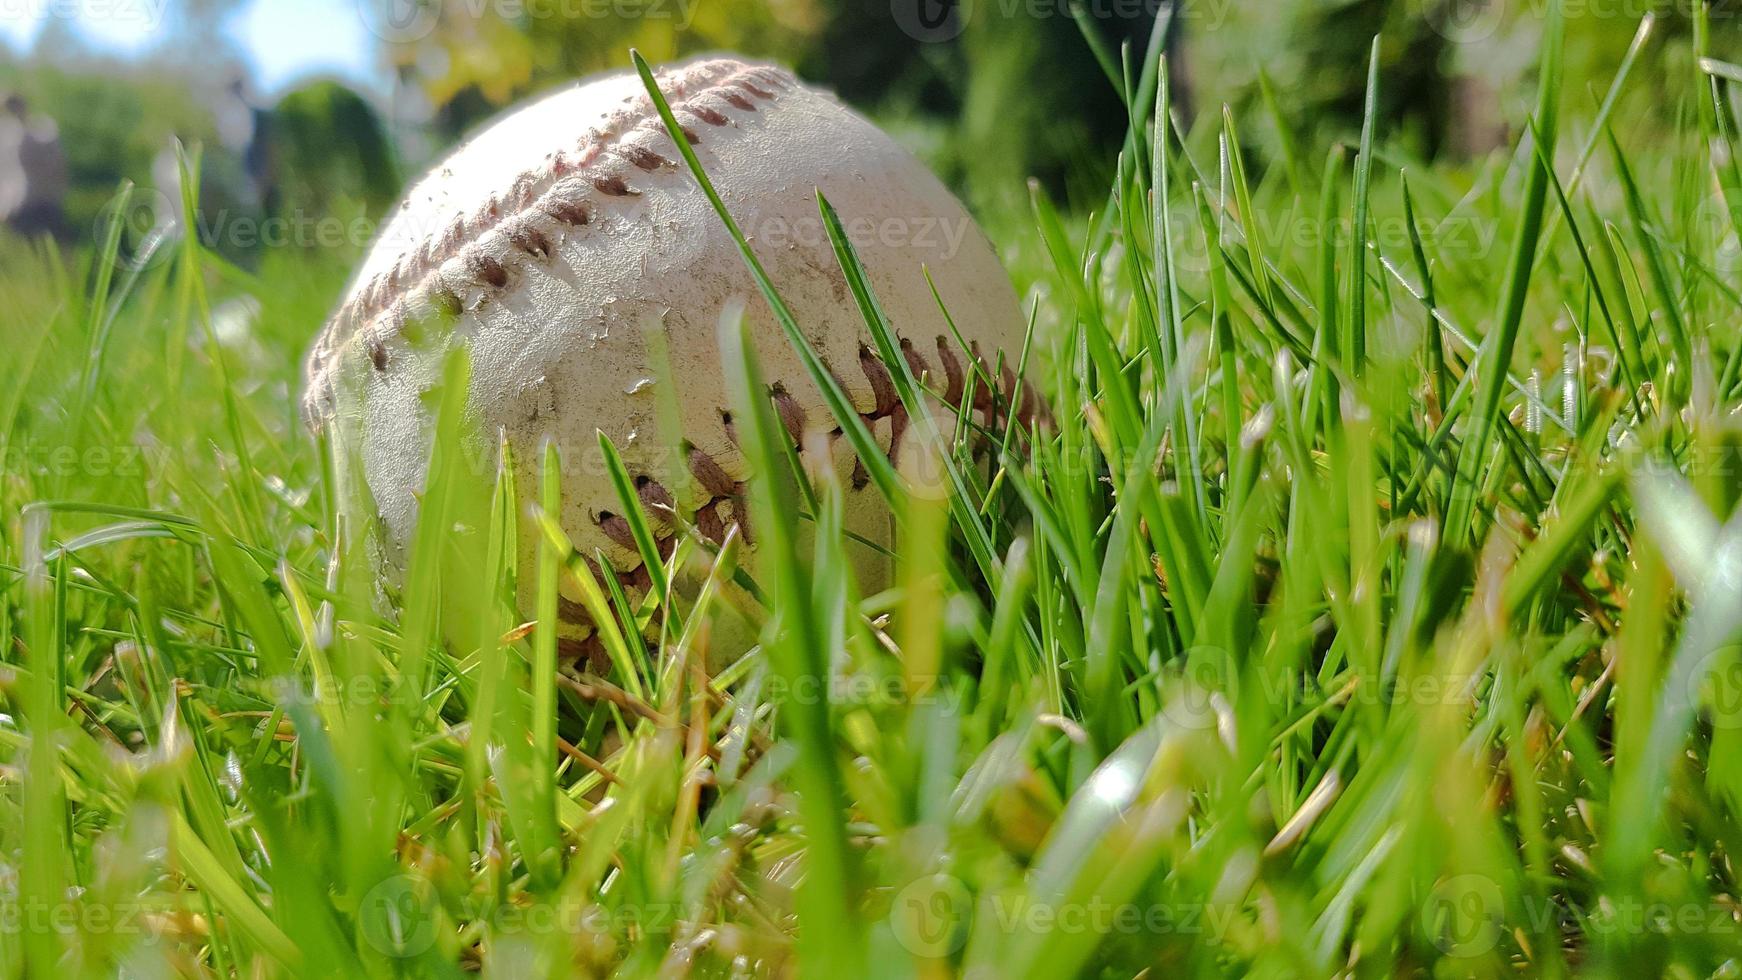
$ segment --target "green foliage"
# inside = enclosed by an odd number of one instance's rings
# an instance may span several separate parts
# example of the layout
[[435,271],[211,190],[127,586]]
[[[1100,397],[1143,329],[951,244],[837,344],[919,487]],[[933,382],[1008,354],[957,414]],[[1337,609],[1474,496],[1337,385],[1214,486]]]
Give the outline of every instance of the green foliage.
[[824,0],[789,0],[775,5],[734,0],[555,0],[525,4],[529,16],[514,16],[510,9],[492,5],[446,4],[424,0],[410,21],[429,28],[384,46],[386,58],[416,80],[436,112],[436,121],[447,136],[458,137],[519,98],[593,73],[623,68],[622,51],[635,44],[661,62],[717,51],[755,51],[791,61],[801,56],[827,19]]
[[[754,338],[723,310],[722,351],[755,480],[756,562],[687,535],[642,598],[593,573],[552,521],[563,461],[548,455],[538,489],[474,478],[459,400],[447,395],[399,613],[384,616],[355,541],[336,535],[321,446],[295,420],[296,359],[343,278],[342,262],[291,252],[251,276],[185,238],[124,262],[119,231],[75,257],[8,251],[0,276],[13,331],[0,359],[0,700],[0,975],[506,975],[837,972],[841,975],[1726,975],[1736,964],[1742,563],[1738,207],[1732,65],[1693,32],[1698,62],[1654,119],[1620,112],[1650,75],[1650,33],[1603,77],[1564,76],[1552,21],[1529,140],[1471,174],[1415,163],[1384,121],[1384,44],[1375,47],[1353,156],[1312,143],[1266,167],[1242,152],[1259,132],[1283,145],[1281,111],[1206,113],[1190,133],[1166,124],[1177,93],[1152,50],[1108,78],[1133,127],[1103,201],[1081,214],[1032,189],[1017,272],[1038,299],[1032,349],[1008,353],[1053,406],[1048,424],[994,431],[923,398],[826,202],[840,273],[935,465],[868,463],[902,528],[894,587],[863,597],[847,569],[839,475],[797,463],[765,396],[756,349],[805,342],[801,323]],[[566,575],[604,626],[607,665],[557,664],[557,586]],[[535,610],[514,608],[512,548],[522,519],[543,530]],[[761,644],[710,676],[729,624],[744,618]],[[632,487],[618,479],[631,530],[646,525]],[[726,601],[724,582],[755,579],[747,604]],[[870,439],[838,404],[848,439]]]
[[400,179],[394,153],[377,114],[362,97],[339,83],[328,81],[308,84],[285,95],[271,111],[269,136],[276,155],[273,168],[277,200],[266,205],[269,212],[321,216],[341,211],[349,204],[361,205],[366,214],[378,218],[386,213],[400,190]]

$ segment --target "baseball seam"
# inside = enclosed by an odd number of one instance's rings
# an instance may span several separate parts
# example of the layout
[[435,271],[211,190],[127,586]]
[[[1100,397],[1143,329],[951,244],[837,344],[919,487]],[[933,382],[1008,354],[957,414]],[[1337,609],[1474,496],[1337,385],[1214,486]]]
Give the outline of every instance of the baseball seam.
[[[741,506],[745,483],[730,476],[720,461],[687,441],[682,448],[692,477],[710,496],[695,509],[691,522],[702,536],[716,544],[722,543],[727,525],[719,508],[729,503],[734,509],[733,517],[747,538],[750,530]],[[890,419],[890,438],[886,453],[892,460],[899,451],[909,418],[886,365],[867,345],[860,345],[858,364],[874,395],[874,408],[859,415],[868,425]],[[1020,405],[1012,405],[1017,397],[1017,377],[1008,364],[999,364],[1001,392],[994,392],[985,380],[976,386],[970,409],[983,412],[987,427],[995,426],[1003,413],[1014,407],[1019,421],[1034,419],[1037,405],[1031,388],[1024,388]],[[670,491],[650,476],[639,473],[632,478],[643,509],[669,530],[655,539],[661,557],[669,557],[680,530],[669,526],[677,511]],[[940,334],[935,340],[938,361],[943,369],[943,391],[928,388],[947,405],[959,406],[966,390],[966,373],[947,339]],[[782,384],[775,383],[770,392],[779,422],[802,453],[807,420],[803,406]],[[603,534],[631,555],[638,551],[628,520],[610,510],[600,510],[590,516]],[[912,375],[923,384],[939,380],[924,356],[908,338],[898,338],[901,353]],[[870,479],[861,459],[855,458],[849,485],[855,492],[865,489]],[[631,584],[645,589],[647,570],[639,564],[624,570]],[[980,377],[990,380],[991,371],[977,347],[970,350]],[[730,414],[721,409],[722,426],[729,441],[736,442]],[[832,440],[843,435],[838,425],[827,433]]]
[[[305,421],[318,431],[332,411],[340,362],[346,350],[360,344],[377,372],[387,371],[387,341],[430,312],[455,317],[469,304],[507,290],[522,263],[548,260],[554,252],[553,241],[591,225],[601,204],[641,195],[631,180],[676,165],[637,140],[667,136],[650,98],[643,93],[587,133],[576,148],[551,153],[540,168],[523,172],[506,191],[491,195],[474,213],[458,215],[442,232],[405,251],[392,267],[359,286],[322,331],[310,356],[303,405]],[[697,126],[725,127],[798,84],[790,74],[771,66],[743,66],[726,60],[697,64],[660,79],[686,136],[694,144],[702,143],[695,130]]]
[[[681,446],[692,478],[710,496],[693,510],[687,525],[715,546],[723,545],[729,525],[736,524],[747,545],[751,540],[751,527],[743,503],[747,483],[731,477],[717,459],[685,440]],[[994,429],[1011,409],[1024,425],[1047,416],[1031,387],[1023,385],[1018,405],[1018,377],[1007,363],[998,362],[998,392],[988,383],[993,373],[976,344],[969,348],[978,376],[969,410],[982,412],[987,429]],[[876,400],[872,410],[859,415],[868,425],[890,419],[890,439],[886,454],[894,460],[909,420],[886,364],[870,347],[861,344],[857,360]],[[900,352],[914,378],[948,406],[960,406],[967,390],[968,375],[946,336],[935,337],[936,356],[943,370],[942,391],[937,390],[939,379],[920,350],[906,337],[897,336]],[[639,473],[632,478],[642,509],[655,524],[655,546],[661,560],[669,559],[685,529],[670,491],[652,477]],[[651,587],[651,573],[640,557],[629,521],[613,511],[601,510],[589,515],[604,536],[632,557],[627,567],[613,569],[624,586],[642,594]],[[804,409],[780,382],[769,387],[777,418],[802,455],[807,419]],[[608,660],[596,634],[581,637],[565,636],[558,639],[565,660],[588,660],[602,667]],[[592,627],[592,617],[583,605],[559,595],[559,620],[584,629]],[[864,491],[870,478],[857,455],[850,481],[853,491]],[[730,413],[721,409],[722,426],[729,441],[737,442]],[[603,581],[600,563],[584,553],[581,558],[597,581]],[[831,441],[844,435],[838,425],[827,433]],[[731,506],[730,522],[721,510]]]

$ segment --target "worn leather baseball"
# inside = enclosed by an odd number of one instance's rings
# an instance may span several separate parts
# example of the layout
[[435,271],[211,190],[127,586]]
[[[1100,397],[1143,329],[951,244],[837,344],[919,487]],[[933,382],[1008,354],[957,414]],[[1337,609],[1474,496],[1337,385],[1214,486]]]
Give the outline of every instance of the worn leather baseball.
[[[747,470],[734,439],[716,325],[728,300],[741,300],[783,423],[795,434],[837,426],[753,282],[728,232],[683,163],[636,74],[626,71],[586,81],[511,112],[458,149],[411,189],[308,356],[305,410],[311,425],[331,427],[340,458],[338,491],[373,503],[374,548],[387,576],[404,566],[435,424],[431,391],[451,344],[470,347],[472,418],[487,439],[503,437],[514,450],[521,493],[536,494],[542,444],[554,439],[564,462],[562,525],[583,555],[601,553],[635,586],[647,581],[596,442],[600,430],[619,448],[664,549],[686,532],[718,541],[740,512]],[[839,212],[915,375],[949,405],[958,401],[972,364],[955,340],[924,276],[927,267],[961,334],[1008,397],[1015,375],[994,365],[1017,358],[1025,324],[1012,288],[990,244],[952,194],[916,160],[868,121],[778,67],[710,57],[661,71],[657,80],[702,163],[809,339],[885,446],[899,438],[906,419],[828,242],[814,196],[819,187]],[[849,531],[888,545],[888,508],[862,474],[843,470]],[[657,372],[647,355],[650,330],[663,335],[679,406],[681,441],[661,437]],[[861,546],[855,561],[868,588],[887,577],[886,556]],[[530,587],[537,537],[524,521],[521,582]]]

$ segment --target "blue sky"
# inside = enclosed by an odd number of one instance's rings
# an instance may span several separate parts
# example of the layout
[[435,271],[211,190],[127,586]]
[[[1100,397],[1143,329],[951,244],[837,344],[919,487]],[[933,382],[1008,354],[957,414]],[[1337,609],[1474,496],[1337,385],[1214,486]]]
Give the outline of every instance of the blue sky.
[[[297,81],[310,76],[337,76],[362,87],[378,86],[382,79],[376,58],[378,39],[371,34],[358,10],[357,0],[248,0],[222,24],[222,33],[233,41],[252,68],[261,93],[275,95]],[[0,58],[6,50],[28,52],[50,18],[61,18],[95,50],[118,55],[135,55],[149,52],[167,37],[177,0],[0,0]]]

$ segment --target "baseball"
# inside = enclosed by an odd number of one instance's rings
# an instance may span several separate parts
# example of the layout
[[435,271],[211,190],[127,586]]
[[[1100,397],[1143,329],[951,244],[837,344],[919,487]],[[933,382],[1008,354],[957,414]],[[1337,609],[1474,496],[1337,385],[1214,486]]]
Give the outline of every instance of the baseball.
[[[468,408],[478,430],[511,446],[521,495],[535,499],[542,446],[553,440],[563,461],[562,526],[583,555],[604,557],[633,588],[649,581],[596,444],[602,430],[622,454],[664,554],[685,533],[720,542],[741,511],[748,471],[736,446],[716,327],[728,302],[741,302],[781,419],[800,447],[830,444],[845,490],[848,531],[888,547],[892,533],[888,507],[846,454],[847,439],[803,439],[807,430],[833,433],[835,422],[758,291],[730,235],[689,173],[634,71],[590,79],[509,113],[459,148],[412,187],[317,340],[307,361],[306,418],[333,433],[340,493],[373,507],[367,537],[386,580],[405,566],[434,428],[433,388],[451,345],[466,345],[472,363]],[[864,118],[774,66],[715,56],[664,69],[657,80],[699,159],[811,342],[888,452],[896,452],[907,421],[829,244],[814,196],[819,188],[837,209],[914,374],[947,406],[958,404],[974,357],[1009,396],[1026,321],[991,244],[949,191],[915,159]],[[680,413],[681,442],[662,437],[649,332],[662,334]],[[887,553],[850,543],[863,586],[876,589],[889,577]],[[528,521],[521,525],[522,590],[529,592],[539,536]],[[967,348],[957,342],[924,275],[927,269]]]

